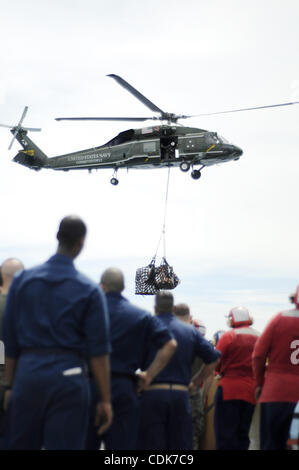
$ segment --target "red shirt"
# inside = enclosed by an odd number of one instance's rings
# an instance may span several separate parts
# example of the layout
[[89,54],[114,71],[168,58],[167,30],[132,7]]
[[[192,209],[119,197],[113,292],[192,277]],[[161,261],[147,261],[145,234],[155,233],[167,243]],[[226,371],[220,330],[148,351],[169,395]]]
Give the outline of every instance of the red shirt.
[[219,383],[223,390],[223,400],[243,400],[253,404],[257,403],[254,396],[255,384],[253,377],[252,365],[251,358],[253,350],[259,334],[256,330],[248,326],[244,326],[227,331],[221,336],[217,344],[216,349],[222,352],[217,368],[221,376]]
[[278,313],[269,323],[257,342],[254,349],[253,356],[253,370],[257,386],[262,386],[262,391],[259,402],[299,402],[299,310],[294,310],[296,309]]

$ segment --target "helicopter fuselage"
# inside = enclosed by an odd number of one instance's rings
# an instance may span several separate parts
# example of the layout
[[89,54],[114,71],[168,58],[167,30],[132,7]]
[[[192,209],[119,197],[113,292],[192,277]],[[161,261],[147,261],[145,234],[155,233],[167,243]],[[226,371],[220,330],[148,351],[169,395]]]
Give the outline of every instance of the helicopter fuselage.
[[73,153],[51,158],[45,167],[59,170],[105,168],[158,168],[162,166],[178,166],[184,161],[194,164],[198,164],[206,166],[238,159],[243,152],[240,148],[230,144],[215,133],[195,128],[165,125],[125,131],[121,133],[105,145]]
[[162,125],[136,129],[130,129],[122,132],[102,146],[90,148],[85,150],[49,158],[27,137],[27,131],[20,129],[15,137],[23,148],[13,160],[34,170],[43,168],[66,171],[84,169],[89,170],[111,168],[116,172],[119,168],[136,169],[161,168],[162,167],[179,166],[183,172],[196,165],[203,167],[226,162],[232,160],[238,160],[243,153],[241,149],[229,143],[215,132],[210,132],[202,129],[180,126]]

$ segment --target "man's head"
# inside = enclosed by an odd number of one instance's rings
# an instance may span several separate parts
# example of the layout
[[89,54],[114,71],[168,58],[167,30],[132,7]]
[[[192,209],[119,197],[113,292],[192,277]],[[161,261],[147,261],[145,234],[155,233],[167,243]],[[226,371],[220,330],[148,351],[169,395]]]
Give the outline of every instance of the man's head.
[[16,272],[17,272],[24,269],[24,265],[23,264],[19,259],[13,258],[9,258],[3,262],[1,266],[2,288],[2,293],[6,294],[7,293],[13,278]]
[[174,302],[173,294],[168,291],[161,291],[156,294],[155,299],[155,312],[156,314],[165,313],[171,313],[173,312]]
[[190,309],[189,308],[187,304],[181,303],[176,305],[175,305],[173,309],[175,315],[182,321],[187,323],[191,323]]
[[57,234],[57,239],[59,243],[58,250],[59,254],[64,254],[74,258],[79,254],[83,247],[86,234],[87,230],[86,226],[82,219],[75,215],[71,215],[62,219],[60,223],[59,228]]
[[227,323],[229,327],[233,328],[237,328],[243,326],[249,326],[253,323],[253,319],[250,316],[248,309],[246,307],[238,306],[240,307],[235,307],[231,309],[227,317]]
[[100,282],[101,286],[106,293],[108,292],[121,293],[124,289],[125,285],[124,284],[124,276],[121,270],[117,268],[113,267],[112,267],[105,270],[102,275],[101,278]]

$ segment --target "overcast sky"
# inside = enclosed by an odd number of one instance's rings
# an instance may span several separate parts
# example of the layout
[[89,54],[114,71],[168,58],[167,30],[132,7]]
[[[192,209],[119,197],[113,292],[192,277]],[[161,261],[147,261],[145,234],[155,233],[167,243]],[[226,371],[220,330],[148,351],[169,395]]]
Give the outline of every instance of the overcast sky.
[[[150,111],[106,74],[112,73],[120,75],[166,112],[194,114],[293,101],[299,101],[299,4],[297,0],[263,0],[247,2],[240,0],[190,0],[182,1],[158,0],[101,0],[0,0],[0,123],[17,124],[25,105],[30,107],[24,125],[42,128],[42,132],[29,135],[49,157],[103,144],[119,132],[131,127],[130,123],[55,122],[55,116],[98,116],[142,116]],[[235,305],[247,306],[255,320],[256,328],[262,330],[272,315],[289,306],[288,296],[299,283],[298,263],[299,129],[299,105],[192,119],[182,124],[218,132],[244,151],[240,160],[204,169],[200,180],[196,181],[178,169],[171,169],[166,227],[166,258],[182,281],[174,291],[175,301],[189,303],[193,316],[206,323],[209,339],[215,331],[226,327],[224,315]],[[134,296],[135,269],[149,263],[155,252],[162,228],[167,170],[135,170],[118,172],[119,186],[110,185],[111,170],[70,172],[32,171],[11,161],[21,147],[16,141],[11,151],[7,150],[11,137],[8,129],[0,128],[0,187],[1,207],[0,262],[11,256],[20,257],[28,267],[47,259],[56,249],[55,235],[60,218],[74,212],[86,221],[89,231],[85,249],[76,262],[77,267],[96,281],[105,267],[117,265],[124,270],[128,284],[124,294],[132,301],[151,310],[154,297]]]

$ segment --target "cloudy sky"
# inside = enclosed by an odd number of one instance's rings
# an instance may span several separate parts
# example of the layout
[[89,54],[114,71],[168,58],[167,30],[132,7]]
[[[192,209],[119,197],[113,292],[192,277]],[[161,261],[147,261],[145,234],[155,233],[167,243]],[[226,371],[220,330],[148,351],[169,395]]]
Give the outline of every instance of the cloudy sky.
[[[297,0],[255,0],[248,2],[241,0],[188,0],[184,1],[138,0],[0,0],[0,123],[17,124],[25,105],[30,107],[24,125],[42,128],[42,132],[30,135],[49,157],[103,144],[119,132],[130,127],[130,123],[89,123],[55,122],[54,117],[89,115],[95,116],[142,115],[149,110],[106,75],[112,73],[120,75],[161,108],[169,112],[194,114],[293,101],[299,101],[298,25],[299,5]],[[217,132],[244,150],[241,160],[207,168],[198,182],[176,168],[171,170],[166,225],[166,257],[182,281],[174,291],[176,301],[189,303],[193,316],[206,323],[208,338],[217,330],[226,327],[224,315],[235,305],[246,305],[255,319],[256,328],[262,330],[272,315],[289,306],[288,296],[299,283],[298,263],[299,129],[299,105],[286,107],[190,119],[184,124]],[[86,221],[89,231],[86,246],[75,265],[96,281],[107,266],[119,266],[125,271],[127,284],[125,295],[139,305],[152,310],[153,297],[134,296],[135,269],[149,263],[155,252],[162,229],[167,170],[119,171],[119,186],[113,187],[109,182],[113,172],[109,170],[60,173],[49,170],[34,172],[11,161],[20,148],[18,142],[8,151],[11,136],[8,129],[0,128],[0,192],[1,208],[0,261],[12,256],[20,257],[28,267],[47,259],[56,249],[55,236],[59,220],[67,214],[76,213]]]

